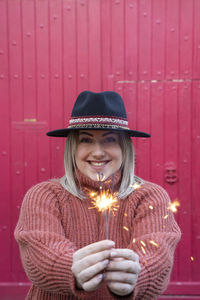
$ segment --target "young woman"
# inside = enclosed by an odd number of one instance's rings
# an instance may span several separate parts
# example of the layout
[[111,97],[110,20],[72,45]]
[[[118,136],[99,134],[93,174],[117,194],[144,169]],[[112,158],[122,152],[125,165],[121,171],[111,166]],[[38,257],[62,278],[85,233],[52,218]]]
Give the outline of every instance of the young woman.
[[[67,137],[65,152],[65,176],[59,180],[51,180],[40,183],[29,190],[25,196],[21,209],[19,220],[15,232],[15,237],[19,245],[23,265],[28,277],[33,284],[26,299],[61,299],[127,299],[154,299],[163,293],[169,281],[173,263],[175,248],[180,238],[180,231],[172,212],[169,208],[170,200],[166,192],[158,185],[144,181],[134,175],[134,154],[131,137],[150,137],[147,133],[129,129],[126,113],[122,99],[119,94],[112,92],[93,93],[85,90],[78,97],[74,106],[68,128],[51,131],[46,135],[60,137]],[[111,191],[118,199],[118,207],[114,214],[110,213],[109,222],[109,239],[106,239],[104,216],[96,209],[92,208],[93,194],[97,195],[102,193],[102,189]]]

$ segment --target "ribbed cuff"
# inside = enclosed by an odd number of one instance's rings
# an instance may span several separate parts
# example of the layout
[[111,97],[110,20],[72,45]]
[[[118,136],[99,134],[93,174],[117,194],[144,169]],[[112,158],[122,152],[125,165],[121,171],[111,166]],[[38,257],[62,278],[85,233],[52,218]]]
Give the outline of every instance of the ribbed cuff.
[[76,279],[74,275],[73,274],[71,280],[70,284],[73,295],[77,297],[79,299],[96,299],[95,294],[96,294],[98,290],[93,292],[87,292],[78,288],[77,289],[76,283]]

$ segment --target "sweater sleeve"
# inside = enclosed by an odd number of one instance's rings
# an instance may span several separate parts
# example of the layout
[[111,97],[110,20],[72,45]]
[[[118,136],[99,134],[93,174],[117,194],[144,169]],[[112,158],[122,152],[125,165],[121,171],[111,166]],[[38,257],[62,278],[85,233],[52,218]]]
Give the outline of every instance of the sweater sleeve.
[[128,247],[137,253],[140,258],[141,270],[134,292],[134,299],[138,300],[141,299],[153,299],[162,294],[168,285],[173,264],[175,248],[181,236],[180,230],[174,218],[173,212],[169,209],[170,201],[169,197],[166,191],[158,185],[147,183],[136,191],[139,200],[136,208],[134,206],[135,215],[133,219],[133,230],[131,240],[131,242]]
[[75,280],[71,270],[73,254],[76,249],[75,245],[66,238],[63,228],[58,198],[55,191],[56,183],[50,182],[51,181],[41,183],[31,188],[26,194],[23,201],[18,222],[14,234],[20,248],[20,253],[24,269],[30,281],[36,286],[48,292],[66,295],[67,294],[74,294],[78,297],[87,298],[87,293],[83,291],[76,289],[75,284]]

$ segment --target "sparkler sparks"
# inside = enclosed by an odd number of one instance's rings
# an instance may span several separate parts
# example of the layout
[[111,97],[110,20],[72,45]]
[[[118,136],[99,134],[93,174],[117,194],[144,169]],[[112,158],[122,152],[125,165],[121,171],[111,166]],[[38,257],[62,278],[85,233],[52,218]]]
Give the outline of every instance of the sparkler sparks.
[[[180,205],[180,201],[179,203],[178,199],[176,199],[172,202],[169,202],[169,207],[168,205],[167,209],[170,210],[174,213],[178,212],[177,211],[177,207],[181,206]],[[163,219],[167,219],[169,216],[169,214],[165,214],[167,215],[163,216]]]
[[177,207],[181,206],[180,205],[180,201],[179,203],[178,199],[176,199],[171,203],[169,203],[168,209],[175,213],[176,211],[177,213]]
[[169,215],[168,214],[164,216],[163,219],[167,219]]
[[134,190],[141,188],[140,187],[142,186],[137,182],[136,182],[130,186],[134,188]]
[[143,253],[146,254],[145,248],[143,248],[147,246],[146,245],[144,241],[140,240],[140,244],[141,242],[142,246],[140,246]]
[[136,181],[133,185],[129,185],[135,189],[133,190],[135,190],[141,187],[141,185],[137,182]]
[[159,247],[159,245],[155,242],[152,240],[151,240],[148,242],[157,247]]
[[130,230],[125,226],[123,226],[123,230],[124,228],[127,232],[128,231]]
[[115,193],[113,194],[108,190],[104,191],[103,190],[100,194],[92,192],[90,194],[91,199],[92,197],[92,201],[93,207],[90,207],[90,209],[96,208],[99,212],[109,211],[113,211],[117,210],[119,206],[117,196]]
[[104,218],[106,237],[106,239],[108,239],[109,233],[109,224],[110,212],[114,213],[119,207],[117,196],[117,193],[113,193],[113,178],[112,181],[112,189],[110,190],[111,189],[104,190],[103,188],[104,186],[103,181],[105,180],[105,176],[101,173],[97,173],[97,178],[99,182],[99,192],[89,191],[89,195],[92,200],[91,203],[94,205],[91,207],[89,207],[89,209],[93,209],[95,208],[100,212],[103,214]]
[[[140,242],[139,246],[145,256],[146,254],[146,252],[145,247],[148,251],[148,243],[158,248],[159,246],[159,244],[152,240],[148,240],[144,242],[143,240],[138,241]],[[180,202],[176,198],[173,202],[169,202],[169,204],[167,208],[167,210],[171,210],[173,213],[177,212],[177,208],[180,206]],[[167,219],[168,218],[170,214],[168,212],[164,217],[163,215],[163,219]],[[151,205],[148,206],[150,210],[154,210],[154,207]],[[136,238],[133,238],[132,243],[135,244],[136,242]],[[194,257],[192,256],[190,257],[191,261],[194,261]],[[165,224],[163,227],[164,228],[166,228]],[[147,264],[147,261],[145,261],[145,264]]]
[[146,247],[146,245],[141,239],[140,243],[145,247]]
[[[155,246],[155,247],[159,247],[159,243],[158,245],[155,241],[151,240],[145,242],[142,240],[139,241],[141,245],[140,246],[141,249],[144,254],[146,255],[146,252],[145,247],[149,248],[148,247],[147,244],[149,243]],[[133,238],[132,243],[136,243],[136,238]]]

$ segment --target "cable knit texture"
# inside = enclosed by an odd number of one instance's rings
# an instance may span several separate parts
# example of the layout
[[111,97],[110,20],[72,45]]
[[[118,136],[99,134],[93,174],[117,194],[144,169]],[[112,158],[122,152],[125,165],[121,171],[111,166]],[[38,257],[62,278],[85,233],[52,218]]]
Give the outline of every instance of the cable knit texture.
[[[142,269],[133,293],[128,296],[120,297],[111,293],[104,282],[97,291],[90,293],[77,289],[75,285],[75,279],[71,271],[73,252],[89,244],[105,239],[104,217],[95,209],[88,209],[91,205],[91,199],[80,200],[65,190],[58,180],[50,180],[38,184],[30,189],[26,194],[22,205],[19,220],[15,230],[15,237],[19,245],[22,262],[26,273],[33,285],[25,299],[45,300],[84,299],[127,299],[146,300],[155,299],[164,292],[168,284],[173,263],[174,251],[181,235],[180,230],[169,207],[170,200],[165,190],[156,184],[146,182],[125,199],[119,201],[120,206],[114,216],[110,214],[109,239],[116,242],[116,248],[130,248],[139,255]],[[79,173],[76,178],[81,189],[98,190],[100,185]],[[114,175],[114,189],[118,190],[120,183],[120,171]],[[112,182],[110,177],[104,184],[104,188],[109,188]],[[123,226],[127,227],[129,231],[125,230]],[[162,217],[169,215],[166,219]]]

